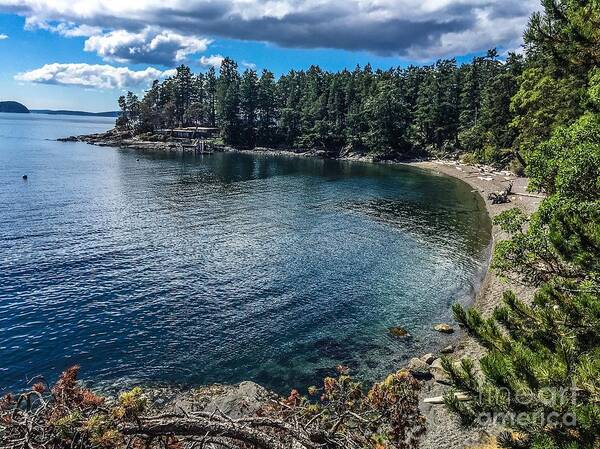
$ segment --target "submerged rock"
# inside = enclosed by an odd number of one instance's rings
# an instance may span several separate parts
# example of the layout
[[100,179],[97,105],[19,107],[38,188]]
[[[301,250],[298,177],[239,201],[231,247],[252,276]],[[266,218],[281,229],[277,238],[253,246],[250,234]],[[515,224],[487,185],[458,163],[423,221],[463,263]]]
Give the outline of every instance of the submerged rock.
[[395,326],[388,329],[389,334],[394,337],[404,338],[406,337],[410,337],[410,335],[407,330],[402,327],[398,326]]

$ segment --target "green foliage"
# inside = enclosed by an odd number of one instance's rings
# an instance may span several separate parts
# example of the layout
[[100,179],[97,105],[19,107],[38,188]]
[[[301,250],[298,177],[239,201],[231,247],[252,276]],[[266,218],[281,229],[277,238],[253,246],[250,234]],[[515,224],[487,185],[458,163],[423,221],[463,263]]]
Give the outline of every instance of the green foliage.
[[547,67],[533,67],[524,71],[519,81],[520,86],[518,91],[511,101],[511,106],[514,116],[511,124],[518,134],[515,145],[524,152],[531,151],[540,143],[549,137],[554,128],[562,124],[568,124],[573,122],[581,112],[580,104],[583,93],[581,81],[572,76],[565,78],[557,78],[547,72]]
[[592,113],[586,113],[575,124],[557,129],[552,138],[538,146],[532,153],[530,157],[527,172],[531,179],[531,188],[544,191],[550,194],[559,193],[564,196],[572,196],[579,199],[589,199],[598,198],[600,186],[595,169],[598,165],[600,154],[599,150],[600,140],[600,115]]
[[530,189],[547,193],[537,212],[528,218],[516,208],[500,214],[494,221],[512,237],[496,245],[493,265],[502,275],[511,276],[538,288],[532,301],[521,300],[511,291],[506,292],[501,306],[487,319],[474,309],[454,308],[455,317],[488,351],[479,363],[480,370],[473,369],[473,362],[465,360],[459,365],[445,360],[444,365],[456,388],[469,393],[473,400],[461,403],[451,394],[445,399],[448,407],[460,415],[465,424],[475,424],[487,418],[511,418],[502,423],[512,431],[504,433],[498,440],[504,448],[596,448],[600,446],[600,110],[600,75],[593,62],[598,58],[600,4],[596,1],[543,0],[544,11],[533,16],[525,36],[530,66],[522,75],[520,89],[511,102],[516,115],[512,123],[519,133],[516,144],[527,152],[527,173],[530,179]]
[[141,100],[131,94],[118,100],[121,113],[117,121],[118,128],[140,133],[181,126],[219,126],[224,143],[245,148],[260,146],[321,150],[334,157],[349,151],[375,154],[382,158],[405,158],[428,153],[443,156],[465,151],[477,155],[474,161],[504,165],[513,157],[508,151],[517,133],[510,126],[510,98],[517,88],[517,81],[523,65],[521,56],[510,55],[505,64],[498,60],[496,51],[492,49],[486,57],[477,57],[469,64],[458,67],[455,60],[441,60],[430,66],[373,71],[369,65],[335,73],[327,72],[314,65],[305,71],[291,71],[277,79],[266,69],[259,77],[252,69],[240,74],[236,62],[225,57],[218,74],[212,67],[207,73],[194,75],[187,66],[179,66],[174,76],[161,82],[156,80]]
[[586,75],[589,71],[600,64],[600,49],[598,45],[600,38],[600,5],[597,0],[541,0],[543,10],[532,15],[524,35],[526,48],[529,56],[541,66],[546,65],[552,70],[563,74]]
[[582,448],[593,448],[600,435],[600,420],[598,364],[595,357],[599,356],[600,334],[600,300],[593,284],[586,281],[582,283],[548,283],[538,291],[531,306],[519,300],[511,291],[504,295],[504,305],[496,310],[492,318],[485,319],[476,311],[456,307],[456,317],[489,351],[480,361],[481,375],[475,373],[471,361],[465,360],[458,366],[446,360],[444,367],[450,375],[456,388],[470,393],[474,400],[467,403],[460,403],[448,395],[446,404],[461,416],[465,424],[486,423],[493,417],[506,420],[508,427],[522,435],[527,435],[530,443],[527,447],[537,447],[536,441],[549,439],[559,447],[576,443]]
[[220,127],[222,136],[226,143],[237,144],[240,140],[240,118],[239,114],[240,98],[240,77],[238,71],[237,64],[231,58],[225,58],[221,65],[220,75],[217,82],[216,99],[217,125]]
[[135,418],[143,413],[147,406],[147,401],[143,394],[143,390],[139,387],[135,387],[130,391],[121,393],[118,398],[118,406],[115,407],[112,412],[116,418],[121,419],[134,420]]

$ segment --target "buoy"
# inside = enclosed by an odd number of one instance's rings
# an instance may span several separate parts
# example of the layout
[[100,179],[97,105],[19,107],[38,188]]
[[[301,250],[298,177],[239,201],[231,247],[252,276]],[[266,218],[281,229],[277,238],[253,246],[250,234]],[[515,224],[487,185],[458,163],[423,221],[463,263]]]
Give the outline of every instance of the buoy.
[[23,175],[22,178],[23,180],[27,180],[28,178],[28,176],[27,175]]

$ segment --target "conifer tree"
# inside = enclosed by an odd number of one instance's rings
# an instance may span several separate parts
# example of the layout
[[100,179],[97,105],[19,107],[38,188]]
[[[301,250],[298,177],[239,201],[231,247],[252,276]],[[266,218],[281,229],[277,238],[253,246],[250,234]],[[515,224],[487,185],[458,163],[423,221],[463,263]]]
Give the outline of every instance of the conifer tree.
[[258,82],[257,115],[258,131],[257,136],[259,144],[267,146],[275,143],[277,120],[277,103],[275,79],[273,73],[264,69]]
[[240,99],[241,137],[240,144],[249,148],[254,148],[256,141],[256,128],[258,101],[258,77],[254,70],[247,69],[242,76],[240,84]]
[[239,88],[240,79],[237,65],[231,58],[226,58],[221,62],[220,74],[218,79],[216,93],[217,115],[217,120],[218,124],[221,129],[221,134],[225,142],[229,144],[238,144],[240,137],[239,103],[240,105]]

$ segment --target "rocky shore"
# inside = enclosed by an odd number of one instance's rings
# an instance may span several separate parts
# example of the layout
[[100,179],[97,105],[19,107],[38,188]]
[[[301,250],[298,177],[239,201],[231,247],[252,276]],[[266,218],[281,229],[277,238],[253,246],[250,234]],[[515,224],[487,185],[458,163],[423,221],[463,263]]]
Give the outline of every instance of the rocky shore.
[[[536,211],[543,197],[527,192],[527,178],[519,177],[504,171],[496,171],[488,167],[476,167],[448,161],[428,161],[411,163],[411,165],[460,179],[467,183],[483,197],[489,216],[493,218],[502,212],[516,206],[528,215]],[[442,406],[423,402],[422,409],[428,420],[428,430],[423,439],[421,447],[428,449],[445,449],[471,447],[484,443],[498,429],[465,429],[461,427],[459,421]],[[526,286],[509,284],[493,271],[488,269],[481,287],[477,294],[473,306],[488,316],[501,301],[504,292],[511,289],[523,298],[531,298],[534,290]],[[439,359],[435,359],[429,366],[431,380],[423,382],[422,399],[441,397],[449,388],[445,381],[445,376],[439,365]],[[483,349],[472,339],[465,335],[456,346],[449,357],[459,360],[462,356],[477,359],[483,355]],[[504,190],[509,183],[513,184],[510,203],[500,204],[493,204],[487,199],[490,194]],[[492,229],[493,244],[509,237],[495,224]]]
[[[191,139],[171,137],[166,135],[160,135],[149,133],[134,135],[128,131],[120,131],[113,129],[106,132],[88,135],[72,136],[57,139],[58,141],[67,142],[82,142],[98,146],[116,147],[136,150],[144,152],[152,152],[183,153],[187,152],[194,153],[198,149],[195,141]],[[329,157],[328,153],[322,150],[286,149],[256,148],[252,150],[243,150],[249,152],[258,153],[281,154],[325,158]],[[241,151],[232,147],[222,144],[215,140],[207,141],[205,152],[214,152]]]
[[[56,139],[62,142],[82,142],[98,146],[131,149],[144,152],[193,153],[197,151],[197,141],[190,139],[173,137],[148,133],[134,135],[131,131],[121,131],[112,129],[103,133],[67,137]],[[316,149],[292,148],[276,148],[256,147],[252,149],[241,149],[222,144],[216,139],[206,141],[206,152],[235,152],[239,151],[248,153],[323,158],[321,159],[333,158],[332,154],[324,150]],[[347,148],[340,154],[336,154],[335,158],[343,160],[350,160],[370,162],[383,162],[385,157],[357,152]]]
[[[457,359],[466,356],[476,359],[483,355],[483,349],[473,340],[464,335],[457,344],[440,349],[437,354],[427,354],[411,359],[407,367],[416,377],[422,380],[422,411],[428,419],[427,431],[420,446],[426,449],[445,449],[471,447],[483,443],[496,429],[463,429],[455,417],[439,404],[440,397],[450,388],[438,358],[445,354]],[[470,185],[484,199],[488,213],[493,218],[507,209],[517,207],[531,215],[538,207],[543,197],[527,193],[527,179],[505,171],[496,171],[490,167],[465,165],[455,161],[428,160],[406,163],[412,166],[460,179]],[[263,404],[273,398],[273,394],[253,382],[244,382],[234,386],[213,385],[186,391],[176,391],[165,389],[154,389],[150,391],[151,399],[158,409],[198,410],[209,411],[220,410],[235,417],[251,415]],[[151,152],[195,152],[195,144],[188,139],[179,139],[149,134],[134,136],[130,133],[112,130],[105,133],[69,137],[58,140],[83,142],[95,145],[125,148]],[[518,285],[509,285],[489,269],[472,305],[487,315],[500,303],[503,293],[510,288],[521,297],[528,298],[534,294],[530,288]],[[330,156],[324,151],[308,151],[291,149],[279,150],[257,148],[251,152],[326,158]],[[512,182],[512,192],[509,203],[493,204],[487,199],[490,194],[502,191]],[[371,156],[345,152],[339,159],[379,162]],[[497,226],[493,226],[492,232],[493,244],[508,237]],[[239,151],[239,150],[212,142],[210,151]],[[452,334],[454,327],[441,322],[438,331]]]

